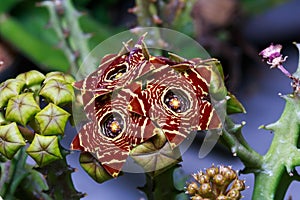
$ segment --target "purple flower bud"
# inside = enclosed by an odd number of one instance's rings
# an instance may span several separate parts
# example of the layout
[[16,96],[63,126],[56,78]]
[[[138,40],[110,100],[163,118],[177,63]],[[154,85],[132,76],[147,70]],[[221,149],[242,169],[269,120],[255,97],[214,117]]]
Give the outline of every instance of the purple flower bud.
[[266,60],[268,65],[269,64],[270,64],[272,68],[281,66],[284,61],[286,60],[287,56],[285,58],[281,53],[282,45],[279,44],[275,45],[271,44],[270,46],[260,52],[259,55],[262,56],[263,60]]
[[259,55],[261,56],[265,59],[267,59],[271,61],[275,58],[278,57],[282,56],[281,55],[280,50],[281,52],[282,47],[283,46],[278,44],[276,45],[271,44],[271,45],[260,52]]

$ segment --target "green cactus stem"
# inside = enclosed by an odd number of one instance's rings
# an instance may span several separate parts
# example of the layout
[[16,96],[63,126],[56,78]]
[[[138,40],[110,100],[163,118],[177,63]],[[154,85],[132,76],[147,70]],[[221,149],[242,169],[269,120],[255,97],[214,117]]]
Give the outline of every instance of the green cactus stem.
[[79,19],[81,15],[74,7],[71,0],[67,0],[63,1],[44,1],[38,4],[47,8],[50,14],[50,23],[54,29],[60,41],[59,47],[62,49],[69,62],[70,66],[70,73],[74,75],[77,73],[81,64],[88,54],[89,52],[88,43],[88,39],[87,34],[84,34],[81,29],[79,23]]
[[283,199],[286,191],[292,180],[299,180],[299,176],[294,170],[295,166],[300,166],[300,149],[296,148],[299,141],[300,129],[300,100],[299,96],[288,95],[282,97],[286,100],[286,105],[282,115],[278,121],[272,124],[261,127],[273,131],[274,135],[272,143],[267,153],[263,157],[263,169],[255,174],[255,184],[253,196],[254,199]]
[[52,199],[62,199],[75,200],[79,200],[85,196],[86,194],[78,192],[76,190],[73,184],[71,176],[71,174],[76,170],[67,164],[66,157],[69,153],[70,152],[62,148],[61,149],[62,159],[57,160],[41,168],[36,169],[43,174],[47,182],[47,184],[49,188],[46,192]]
[[161,173],[157,175],[155,175],[152,173],[146,173],[146,183],[143,187],[139,187],[139,189],[145,193],[148,199],[148,200],[167,199],[181,199],[186,200],[188,199],[186,195],[183,195],[184,189],[183,185],[184,185],[187,179],[187,176],[182,175],[178,176],[180,165],[176,164],[171,166],[170,166]]

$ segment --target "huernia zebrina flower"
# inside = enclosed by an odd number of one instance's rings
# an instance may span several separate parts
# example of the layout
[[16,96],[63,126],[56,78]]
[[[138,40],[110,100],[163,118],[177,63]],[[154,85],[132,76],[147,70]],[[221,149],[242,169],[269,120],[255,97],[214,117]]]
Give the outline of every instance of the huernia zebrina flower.
[[123,50],[118,54],[105,56],[97,70],[83,80],[74,83],[74,87],[81,91],[83,105],[87,116],[90,121],[84,125],[75,138],[72,143],[72,148],[92,153],[99,161],[109,174],[115,177],[119,174],[131,150],[136,146],[146,141],[162,131],[165,135],[173,149],[177,147],[187,136],[191,130],[203,130],[221,128],[221,122],[210,101],[209,95],[210,73],[211,66],[205,66],[204,62],[200,59],[196,59],[179,61],[175,61],[165,57],[150,55],[144,43],[144,34],[133,47],[129,47],[129,42],[124,44]]

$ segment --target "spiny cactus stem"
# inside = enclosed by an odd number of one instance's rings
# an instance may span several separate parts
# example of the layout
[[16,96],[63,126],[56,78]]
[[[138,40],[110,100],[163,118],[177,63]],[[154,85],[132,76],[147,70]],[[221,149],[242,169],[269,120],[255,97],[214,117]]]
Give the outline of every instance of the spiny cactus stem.
[[239,157],[246,167],[248,169],[260,169],[262,165],[262,156],[250,147],[243,137],[240,131],[242,130],[238,129],[234,129],[232,128],[233,124],[232,120],[228,118],[226,120],[227,127],[223,130],[223,135],[222,133],[221,139],[231,150],[233,154]]
[[154,23],[153,23],[151,14],[149,10],[150,4],[152,4],[152,2],[148,0],[136,0],[136,5],[135,10],[137,10],[139,11],[135,13],[137,16],[139,26],[145,27],[154,26]]
[[62,26],[61,20],[62,16],[58,13],[57,12],[56,6],[54,2],[50,1],[45,1],[39,4],[41,6],[46,6],[49,12],[50,16],[50,22],[60,42],[59,45],[59,49],[60,47],[63,51],[69,62],[70,66],[70,70],[72,71],[79,68],[76,62],[74,62],[74,58],[73,54],[72,49],[67,40],[66,39],[64,32],[65,29]]
[[278,121],[272,124],[268,125],[263,128],[270,130],[274,132],[274,137],[271,145],[267,153],[263,157],[263,168],[255,174],[255,184],[253,196],[253,199],[283,199],[286,191],[291,181],[300,179],[294,171],[294,166],[300,166],[300,151],[297,146],[299,140],[300,130],[299,114],[300,106],[300,98],[296,96],[285,96],[286,104],[285,108],[283,113]]
[[79,17],[82,15],[77,11],[76,11],[70,0],[60,1],[59,9],[57,9],[57,5],[52,1],[46,1],[41,3],[40,5],[44,5],[48,8],[50,15],[50,20],[55,31],[60,41],[60,47],[63,51],[67,58],[70,64],[70,73],[74,75],[78,72],[80,66],[83,61],[87,56],[89,54],[88,39],[81,29],[79,23]]
[[70,0],[64,0],[63,3],[65,10],[65,16],[66,22],[70,28],[70,37],[75,46],[75,50],[79,52],[79,58],[80,62],[84,62],[83,61],[89,53],[88,43],[87,39],[85,35],[82,31],[80,27],[79,20],[78,20],[81,15],[78,11],[76,11]]

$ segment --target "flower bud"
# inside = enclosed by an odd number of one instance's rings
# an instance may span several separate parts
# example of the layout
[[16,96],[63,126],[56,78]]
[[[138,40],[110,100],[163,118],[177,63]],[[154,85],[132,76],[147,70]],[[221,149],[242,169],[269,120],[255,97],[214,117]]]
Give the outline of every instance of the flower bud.
[[187,188],[187,192],[189,195],[193,195],[196,194],[196,193],[199,188],[198,189],[198,184],[194,182],[190,184],[189,184]]

